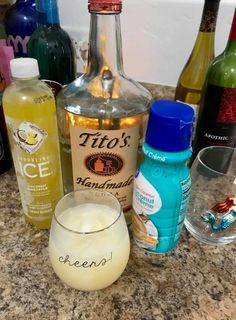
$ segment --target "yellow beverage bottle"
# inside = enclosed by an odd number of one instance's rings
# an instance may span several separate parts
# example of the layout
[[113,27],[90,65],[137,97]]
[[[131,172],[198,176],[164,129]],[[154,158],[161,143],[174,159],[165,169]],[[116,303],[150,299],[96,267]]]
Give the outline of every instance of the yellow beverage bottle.
[[54,210],[56,204],[63,194],[58,136],[55,101],[53,94],[46,84],[39,80],[38,81],[39,73],[37,60],[30,58],[20,58],[11,60],[10,64],[13,81],[11,85],[6,88],[3,97],[3,108],[7,126],[8,133],[21,199],[23,210],[27,221],[33,225],[41,229],[49,228]]

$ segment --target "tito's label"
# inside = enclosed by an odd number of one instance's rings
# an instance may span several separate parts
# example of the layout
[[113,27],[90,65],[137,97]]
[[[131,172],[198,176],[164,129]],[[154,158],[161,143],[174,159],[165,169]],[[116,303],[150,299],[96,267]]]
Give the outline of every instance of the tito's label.
[[77,190],[85,188],[90,188],[103,189],[112,193],[117,197],[125,211],[130,209],[132,204],[132,191],[134,175],[136,170],[138,146],[139,140],[139,126],[126,129],[114,130],[96,130],[81,128],[77,126],[71,126],[70,131],[72,154],[73,173],[74,189]]

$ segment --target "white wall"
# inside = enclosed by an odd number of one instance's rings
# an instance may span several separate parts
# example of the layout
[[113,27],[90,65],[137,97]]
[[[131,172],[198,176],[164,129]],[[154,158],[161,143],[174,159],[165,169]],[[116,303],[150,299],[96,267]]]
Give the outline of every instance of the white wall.
[[[141,81],[175,86],[179,75],[192,49],[199,27],[204,0],[124,0],[121,19],[123,46],[124,66],[126,74],[135,79]],[[87,9],[87,0],[58,0],[60,12],[61,24],[77,42],[87,40],[89,23],[89,15]],[[215,48],[216,55],[223,51],[226,44],[235,7],[235,0],[221,0],[216,29]],[[81,72],[82,65],[78,62],[78,67]]]

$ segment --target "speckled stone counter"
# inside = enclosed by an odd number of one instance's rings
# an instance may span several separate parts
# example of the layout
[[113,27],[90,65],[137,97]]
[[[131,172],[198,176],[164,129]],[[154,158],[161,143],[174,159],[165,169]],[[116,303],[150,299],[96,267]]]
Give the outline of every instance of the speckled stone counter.
[[[54,273],[48,257],[48,238],[49,232],[37,230],[24,221],[14,169],[0,176],[0,320],[26,320],[30,319],[41,320],[101,320],[173,320],[232,320],[236,319],[236,243],[220,247],[211,247],[198,242],[184,229],[180,241],[176,249],[170,253],[163,255],[155,255],[144,253],[132,243],[131,248],[131,254],[128,265],[120,279],[110,287],[100,291],[92,292],[83,292],[72,289],[63,284]],[[173,88],[150,87],[156,98],[173,98]]]

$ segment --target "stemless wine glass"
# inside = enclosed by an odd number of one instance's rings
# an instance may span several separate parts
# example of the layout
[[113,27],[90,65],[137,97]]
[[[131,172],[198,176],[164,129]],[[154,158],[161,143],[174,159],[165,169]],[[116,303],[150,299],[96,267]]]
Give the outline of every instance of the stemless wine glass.
[[205,243],[214,245],[231,243],[236,237],[236,153],[234,148],[218,146],[212,146],[201,150],[194,162],[191,168],[192,188],[190,199],[185,221],[185,225],[188,230],[196,239]]
[[110,193],[103,191],[99,191],[89,190],[74,191],[63,197],[57,204],[51,226],[49,241],[49,254],[52,266],[55,272],[62,281],[71,287],[86,291],[102,289],[110,285],[119,278],[126,266],[129,258],[130,248],[129,234],[125,220],[119,201]]

